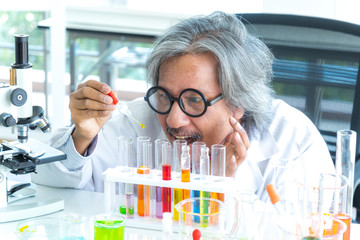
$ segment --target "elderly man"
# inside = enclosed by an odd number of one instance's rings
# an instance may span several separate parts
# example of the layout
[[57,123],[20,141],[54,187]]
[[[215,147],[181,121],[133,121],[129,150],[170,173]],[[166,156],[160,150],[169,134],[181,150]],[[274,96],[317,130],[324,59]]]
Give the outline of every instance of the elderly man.
[[185,139],[189,144],[198,140],[205,142],[208,147],[220,143],[226,145],[226,176],[234,176],[239,189],[252,191],[264,200],[268,197],[264,188],[268,183],[277,181],[279,185],[286,180],[285,174],[275,170],[275,165],[304,160],[302,165],[324,172],[332,172],[334,167],[325,143],[315,126],[304,114],[280,100],[274,100],[271,85],[273,56],[264,43],[248,33],[244,25],[233,15],[220,12],[215,12],[207,16],[198,16],[184,20],[168,29],[155,43],[146,64],[147,79],[152,85],[144,99],[133,100],[128,105],[133,114],[145,125],[145,130],[125,115],[120,114],[110,119],[111,114],[115,109],[113,101],[108,95],[111,90],[106,84],[90,80],[79,85],[77,90],[70,97],[70,109],[74,126],[60,131],[52,140],[52,145],[66,152],[68,160],[38,167],[39,176],[33,176],[35,181],[55,186],[62,186],[103,192],[102,172],[108,168],[117,166],[116,136],[128,136],[134,139],[139,136],[149,136],[153,139],[166,138],[171,142],[177,139]]

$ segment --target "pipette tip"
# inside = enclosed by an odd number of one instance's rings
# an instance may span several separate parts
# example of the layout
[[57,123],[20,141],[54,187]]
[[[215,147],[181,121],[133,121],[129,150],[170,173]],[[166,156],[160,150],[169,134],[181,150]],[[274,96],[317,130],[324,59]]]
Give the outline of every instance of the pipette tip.
[[140,122],[140,121],[136,119],[130,111],[131,110],[127,109],[129,111],[122,110],[119,105],[118,106],[119,101],[116,97],[113,91],[110,91],[107,95],[111,97],[113,101],[114,105],[116,105],[118,110],[129,117],[130,118],[136,122],[144,129],[145,127],[145,125]]

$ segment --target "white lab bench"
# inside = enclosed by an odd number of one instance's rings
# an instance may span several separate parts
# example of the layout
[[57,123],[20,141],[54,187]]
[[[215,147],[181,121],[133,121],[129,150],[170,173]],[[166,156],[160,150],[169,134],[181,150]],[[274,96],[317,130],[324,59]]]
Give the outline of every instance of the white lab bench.
[[[89,217],[103,213],[105,213],[105,206],[104,201],[105,197],[103,193],[92,192],[79,190],[46,187],[38,185],[38,191],[35,197],[20,201],[16,204],[48,200],[58,198],[64,199],[64,210],[56,213],[48,214],[47,217],[59,217],[62,215],[71,213],[84,215]],[[161,239],[162,235],[161,231],[145,229],[142,229],[141,226],[137,227],[132,227],[126,226],[125,229],[126,240],[150,240]],[[4,223],[0,224],[0,239],[12,240],[17,239],[16,232],[16,227],[20,221]],[[360,224],[351,224],[351,240],[360,239]]]

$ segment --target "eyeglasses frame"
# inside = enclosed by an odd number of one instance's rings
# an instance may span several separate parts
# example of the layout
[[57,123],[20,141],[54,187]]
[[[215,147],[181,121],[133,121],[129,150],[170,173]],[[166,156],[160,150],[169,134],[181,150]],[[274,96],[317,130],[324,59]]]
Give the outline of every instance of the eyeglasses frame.
[[[156,113],[164,115],[170,113],[170,112],[175,101],[177,102],[180,107],[181,110],[187,115],[191,117],[200,117],[206,113],[207,109],[207,108],[213,105],[219,101],[223,99],[223,95],[221,94],[212,100],[208,101],[206,97],[205,97],[203,93],[196,89],[190,88],[185,89],[180,93],[178,98],[173,97],[165,88],[158,86],[154,86],[149,89],[143,99],[147,102],[151,109],[155,111]],[[202,113],[197,115],[193,115],[185,111],[183,104],[180,100],[182,94],[187,91],[193,91],[199,94],[203,99],[205,103],[205,105],[204,109]],[[169,110],[165,112],[160,112],[157,110],[150,104],[149,99],[149,93],[154,89],[159,89],[165,92],[171,101],[170,104]]]

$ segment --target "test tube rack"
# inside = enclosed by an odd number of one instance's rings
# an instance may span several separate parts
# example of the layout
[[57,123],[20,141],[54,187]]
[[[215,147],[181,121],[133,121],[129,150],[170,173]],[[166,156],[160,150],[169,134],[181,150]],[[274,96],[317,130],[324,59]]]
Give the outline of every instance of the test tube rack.
[[[191,182],[181,182],[180,177],[173,177],[177,175],[172,171],[172,180],[162,180],[162,177],[154,171],[146,175],[136,174],[136,168],[128,168],[119,166],[114,168],[110,168],[103,172],[103,176],[104,182],[105,208],[108,213],[113,213],[118,207],[118,201],[119,197],[116,193],[116,183],[125,183],[172,188],[184,189],[211,192],[224,193],[225,197],[226,221],[226,232],[230,231],[229,227],[233,217],[229,208],[233,204],[232,195],[231,195],[234,185],[234,180],[230,177],[218,177],[210,176],[205,180],[200,180],[200,176],[197,174],[191,174]],[[138,217],[136,210],[133,219],[127,219],[126,226],[136,227],[140,226],[147,229],[160,230],[162,229],[161,219],[153,217]],[[175,220],[173,226],[174,231],[178,232],[177,222]]]

